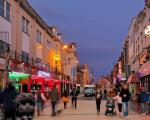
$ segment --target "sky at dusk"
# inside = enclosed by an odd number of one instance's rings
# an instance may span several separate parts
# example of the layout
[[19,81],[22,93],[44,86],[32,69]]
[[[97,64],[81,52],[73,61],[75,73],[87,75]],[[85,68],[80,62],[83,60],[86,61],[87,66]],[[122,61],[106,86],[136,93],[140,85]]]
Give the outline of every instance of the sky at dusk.
[[121,52],[123,43],[127,35],[129,26],[133,17],[137,16],[140,10],[144,9],[144,0],[28,0],[32,6],[47,23],[50,26],[57,26],[59,30],[63,35],[64,42],[77,42],[77,49],[79,57],[81,63],[88,63],[91,69],[91,64],[93,64],[94,72],[95,77],[98,78],[102,75],[108,74],[113,67],[114,64],[117,60]]

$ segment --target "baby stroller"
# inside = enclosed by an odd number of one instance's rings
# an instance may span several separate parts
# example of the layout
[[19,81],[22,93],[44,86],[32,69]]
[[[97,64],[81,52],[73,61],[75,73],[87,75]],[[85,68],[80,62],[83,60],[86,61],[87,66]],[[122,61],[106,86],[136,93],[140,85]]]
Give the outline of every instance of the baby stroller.
[[17,97],[15,101],[16,105],[16,119],[19,120],[32,120],[34,115],[35,109],[35,99],[33,94],[29,93],[22,93],[18,96]]
[[115,108],[115,101],[112,99],[108,99],[106,103],[106,108],[105,115],[107,116],[109,114],[113,116],[114,115],[116,115],[116,111],[114,110]]

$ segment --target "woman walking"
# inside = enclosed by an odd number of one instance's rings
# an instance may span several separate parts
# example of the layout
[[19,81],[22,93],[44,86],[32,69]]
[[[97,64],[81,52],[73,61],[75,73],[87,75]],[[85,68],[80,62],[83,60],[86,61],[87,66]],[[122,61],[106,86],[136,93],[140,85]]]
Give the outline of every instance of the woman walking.
[[115,95],[114,99],[117,100],[118,107],[119,115],[121,115],[122,111],[122,98],[118,95],[120,95],[120,92],[118,92],[116,96]]
[[64,108],[65,110],[67,105],[67,104],[69,100],[67,93],[67,91],[65,91],[63,95]]
[[100,88],[97,88],[95,95],[96,101],[97,114],[101,113],[100,112],[100,108],[102,97],[102,93]]

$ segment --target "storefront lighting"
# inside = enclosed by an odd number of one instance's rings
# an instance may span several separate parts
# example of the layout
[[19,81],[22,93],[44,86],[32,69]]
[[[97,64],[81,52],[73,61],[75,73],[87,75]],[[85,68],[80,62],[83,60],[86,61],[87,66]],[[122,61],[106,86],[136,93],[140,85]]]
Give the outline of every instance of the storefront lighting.
[[144,30],[145,34],[146,37],[150,37],[150,25],[147,25]]
[[29,76],[31,75],[22,73],[16,72],[9,72],[9,79],[12,80],[16,80],[18,83],[19,79],[25,79],[29,78]]

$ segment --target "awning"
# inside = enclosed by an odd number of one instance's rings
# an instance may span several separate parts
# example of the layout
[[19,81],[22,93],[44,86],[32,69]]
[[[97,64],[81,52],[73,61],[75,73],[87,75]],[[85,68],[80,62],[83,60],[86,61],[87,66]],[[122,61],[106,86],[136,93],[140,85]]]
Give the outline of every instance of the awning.
[[133,80],[133,78],[134,74],[130,75],[130,77],[128,79],[127,83],[131,83]]
[[141,67],[138,72],[139,72],[139,77],[143,77],[150,74],[150,61],[147,62],[141,66]]

